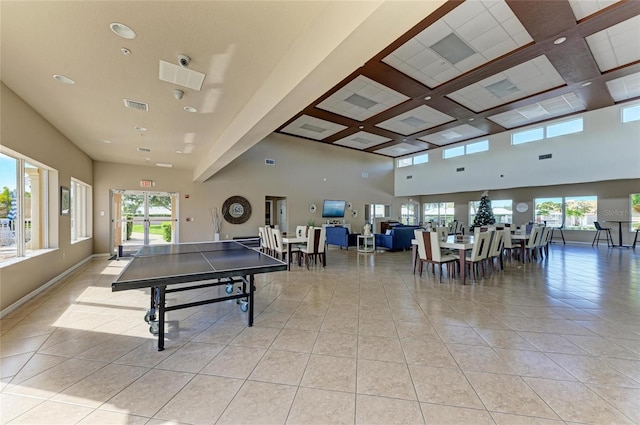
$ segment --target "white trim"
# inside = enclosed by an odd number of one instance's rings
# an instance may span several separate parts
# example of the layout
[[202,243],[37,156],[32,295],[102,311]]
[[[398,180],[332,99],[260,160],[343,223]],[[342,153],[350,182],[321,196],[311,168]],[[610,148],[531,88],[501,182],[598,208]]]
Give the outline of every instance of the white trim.
[[64,271],[60,274],[39,287],[4,309],[0,311],[0,318],[2,318],[15,310],[39,294],[57,283],[72,272],[77,269],[85,263],[97,256],[101,256],[104,254],[95,254],[88,257]]

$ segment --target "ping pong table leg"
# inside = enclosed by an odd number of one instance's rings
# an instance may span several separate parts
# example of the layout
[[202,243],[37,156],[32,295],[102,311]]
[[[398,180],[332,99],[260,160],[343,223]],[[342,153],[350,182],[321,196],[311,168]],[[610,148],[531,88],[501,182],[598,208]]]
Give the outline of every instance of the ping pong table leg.
[[158,351],[164,351],[164,339],[165,317],[165,286],[156,287],[159,292],[158,315],[158,322],[159,326],[158,331]]
[[248,327],[252,327],[253,323],[254,307],[254,276],[253,274],[249,276],[249,302],[248,323]]

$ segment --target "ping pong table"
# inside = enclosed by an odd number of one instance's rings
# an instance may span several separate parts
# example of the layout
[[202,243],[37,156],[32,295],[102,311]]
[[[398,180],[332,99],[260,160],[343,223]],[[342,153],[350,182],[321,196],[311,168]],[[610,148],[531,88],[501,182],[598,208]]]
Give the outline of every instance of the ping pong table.
[[[134,255],[132,259],[112,284],[112,291],[118,291],[151,288],[150,308],[145,315],[145,319],[150,325],[150,331],[158,336],[158,351],[164,350],[165,322],[165,312],[236,299],[244,313],[248,311],[248,327],[253,326],[254,300],[254,275],[287,270],[287,264],[255,249],[241,240],[227,241],[143,246]],[[225,295],[212,298],[181,304],[167,306],[165,302],[167,293],[212,287],[226,285]],[[237,283],[237,293],[233,293]]]

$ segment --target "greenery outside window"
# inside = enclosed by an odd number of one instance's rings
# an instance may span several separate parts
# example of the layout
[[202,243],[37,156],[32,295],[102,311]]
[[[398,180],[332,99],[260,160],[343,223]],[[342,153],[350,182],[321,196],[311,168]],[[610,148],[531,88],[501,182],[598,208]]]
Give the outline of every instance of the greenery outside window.
[[401,222],[406,225],[418,225],[419,219],[419,204],[414,202],[409,203],[401,205]]
[[631,220],[630,227],[630,231],[634,231],[640,228],[640,193],[635,194],[630,194],[630,214]]
[[578,197],[565,197],[565,228],[569,230],[594,230],[595,228],[593,222],[597,220],[597,196],[580,196]]
[[536,198],[534,201],[534,219],[536,223],[543,224],[546,222],[546,225],[552,227],[560,227],[563,222],[563,200],[562,196],[557,198]]

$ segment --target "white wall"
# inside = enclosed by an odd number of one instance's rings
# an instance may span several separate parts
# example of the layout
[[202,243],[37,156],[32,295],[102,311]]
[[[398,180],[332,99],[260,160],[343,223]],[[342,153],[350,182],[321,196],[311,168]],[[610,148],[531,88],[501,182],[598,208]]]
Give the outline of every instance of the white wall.
[[[550,185],[636,178],[640,177],[640,121],[622,124],[620,110],[624,105],[616,105],[600,110],[584,113],[584,132],[513,146],[509,143],[512,131],[489,136],[490,151],[448,159],[442,159],[442,149],[429,151],[429,163],[395,169],[395,196],[413,196],[452,193],[464,191]],[[553,154],[551,159],[539,160],[538,155]],[[455,172],[458,167],[465,167],[465,172]],[[549,125],[546,123],[531,127]]]

